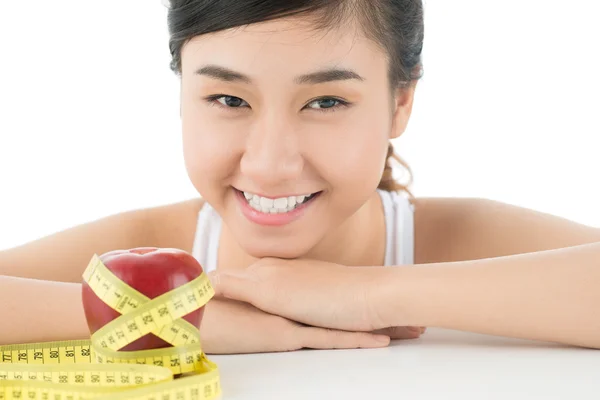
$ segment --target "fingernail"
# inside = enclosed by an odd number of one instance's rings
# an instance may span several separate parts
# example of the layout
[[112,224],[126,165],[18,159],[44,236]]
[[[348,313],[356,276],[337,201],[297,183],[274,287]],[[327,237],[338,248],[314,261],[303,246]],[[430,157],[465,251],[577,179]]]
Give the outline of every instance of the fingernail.
[[387,343],[391,340],[390,339],[388,336],[383,335],[376,335],[375,338],[375,340],[381,343]]
[[407,327],[407,331],[408,330],[412,332],[414,332],[417,333],[415,332],[421,333],[421,328],[417,327],[415,327],[409,326],[411,327]]

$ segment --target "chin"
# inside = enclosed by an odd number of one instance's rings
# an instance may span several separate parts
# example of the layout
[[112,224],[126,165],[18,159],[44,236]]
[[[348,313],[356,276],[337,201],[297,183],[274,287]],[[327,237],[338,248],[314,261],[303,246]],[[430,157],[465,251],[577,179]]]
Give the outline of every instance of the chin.
[[312,249],[317,243],[319,237],[313,236],[310,241],[304,240],[298,240],[297,236],[282,237],[276,238],[269,238],[251,237],[244,236],[236,238],[240,246],[246,253],[255,258],[269,258],[294,259],[302,257]]

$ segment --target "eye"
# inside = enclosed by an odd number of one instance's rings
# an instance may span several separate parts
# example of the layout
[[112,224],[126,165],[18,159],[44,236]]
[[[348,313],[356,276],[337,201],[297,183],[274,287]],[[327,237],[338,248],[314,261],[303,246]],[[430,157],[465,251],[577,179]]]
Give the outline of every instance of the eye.
[[307,107],[321,112],[334,111],[340,106],[344,107],[349,105],[349,103],[344,101],[340,99],[329,97],[325,97],[323,98],[317,99],[309,103]]
[[[346,107],[351,104],[343,100],[331,97],[324,97],[312,101],[305,106],[313,110],[323,112],[331,112],[335,111],[341,107]],[[217,105],[226,108],[234,109],[237,108],[249,107],[249,104],[241,98],[222,94],[209,96],[205,99],[209,105]]]
[[226,95],[218,94],[220,95],[215,95],[207,97],[205,101],[208,101],[209,105],[216,105],[215,102],[219,105],[228,108],[239,108],[250,105],[242,99],[238,97]]

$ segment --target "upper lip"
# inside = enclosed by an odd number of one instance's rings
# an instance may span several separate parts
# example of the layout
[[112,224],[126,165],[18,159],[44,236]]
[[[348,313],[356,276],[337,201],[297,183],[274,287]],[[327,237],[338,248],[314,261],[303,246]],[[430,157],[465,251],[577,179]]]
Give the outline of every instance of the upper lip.
[[288,194],[270,195],[262,194],[258,192],[246,190],[235,188],[241,192],[243,192],[250,193],[258,196],[270,199],[282,198],[287,197],[293,197],[309,195],[314,193],[321,192],[319,191],[313,191],[301,192],[294,194]]

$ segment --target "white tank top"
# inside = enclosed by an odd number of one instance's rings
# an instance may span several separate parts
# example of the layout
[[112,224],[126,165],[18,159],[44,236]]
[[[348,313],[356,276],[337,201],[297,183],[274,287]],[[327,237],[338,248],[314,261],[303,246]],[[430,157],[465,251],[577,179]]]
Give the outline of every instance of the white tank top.
[[[414,264],[414,207],[406,196],[397,192],[390,192],[377,189],[382,201],[386,226],[386,237],[385,266],[404,265]],[[193,246],[192,254],[198,261],[206,272],[216,269],[218,249],[222,223],[219,215],[209,204],[205,202],[198,215],[196,231]]]

